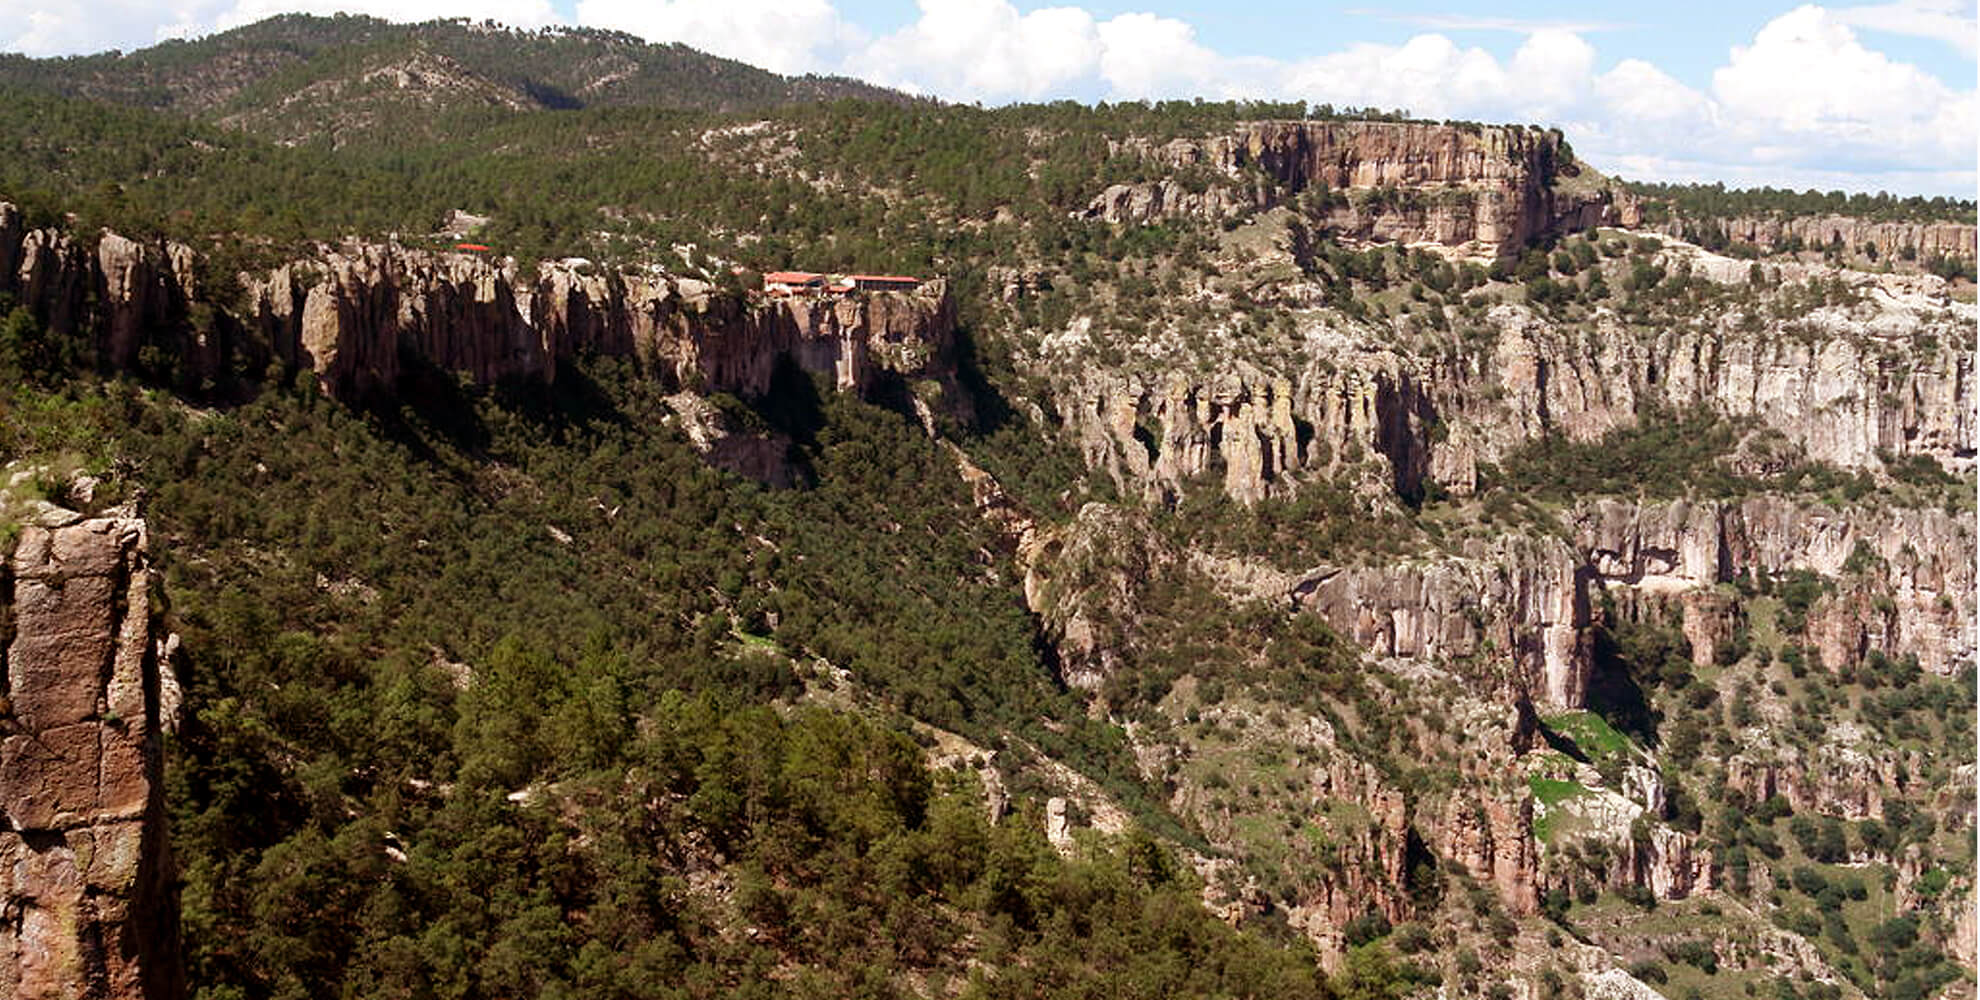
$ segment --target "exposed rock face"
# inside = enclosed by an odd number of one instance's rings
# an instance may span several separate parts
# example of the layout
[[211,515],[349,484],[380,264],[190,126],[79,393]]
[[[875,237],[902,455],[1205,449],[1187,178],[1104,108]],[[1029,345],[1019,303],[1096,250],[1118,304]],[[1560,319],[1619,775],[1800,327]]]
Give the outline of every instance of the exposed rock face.
[[[1571,191],[1556,181],[1580,174],[1557,133],[1514,127],[1465,127],[1423,123],[1268,121],[1245,124],[1233,135],[1171,142],[1159,148],[1132,142],[1127,147],[1176,168],[1203,167],[1233,182],[1193,193],[1172,180],[1113,186],[1094,199],[1086,215],[1114,222],[1142,222],[1175,214],[1219,219],[1252,206],[1261,208],[1306,191],[1351,191],[1347,196],[1307,202],[1326,226],[1356,236],[1456,244],[1476,243],[1512,253],[1539,236],[1625,221],[1616,195],[1606,188]],[[1258,188],[1242,180],[1246,170],[1257,170],[1277,183],[1276,190]]]
[[52,511],[24,529],[11,559],[14,633],[6,649],[6,678],[11,709],[0,745],[0,803],[8,823],[0,838],[0,996],[27,998],[167,998],[182,994],[177,908],[166,841],[160,777],[160,662],[152,630],[145,522],[127,517],[94,518]]
[[912,292],[874,292],[743,301],[695,280],[640,274],[597,274],[580,262],[544,263],[533,276],[474,255],[415,251],[392,244],[348,245],[247,281],[241,316],[222,316],[200,298],[191,251],[179,245],[147,246],[106,233],[91,256],[67,233],[26,229],[14,207],[0,203],[0,292],[9,292],[60,331],[94,331],[100,360],[116,368],[131,368],[148,336],[193,377],[221,378],[233,364],[255,373],[273,359],[313,371],[331,392],[347,399],[394,389],[408,355],[443,372],[463,372],[478,382],[554,377],[559,361],[584,354],[635,358],[693,388],[758,395],[768,390],[776,366],[787,357],[805,371],[830,375],[841,389],[866,391],[884,376],[947,379],[955,311],[944,281],[931,280]]
[[1918,772],[1920,759],[1897,752],[1850,723],[1829,734],[1827,742],[1810,749],[1775,747],[1762,754],[1739,753],[1726,761],[1726,786],[1743,791],[1752,802],[1761,802],[1778,794],[1794,809],[1853,819],[1883,818],[1885,796],[1904,790],[1910,782],[1898,780],[1902,774]]
[[1247,210],[1267,207],[1275,201],[1266,189],[1256,188],[1247,193],[1224,185],[1196,191],[1176,181],[1166,179],[1133,184],[1113,184],[1094,198],[1087,209],[1087,216],[1117,223],[1144,223],[1175,216],[1220,219],[1237,215]]
[[690,443],[711,465],[775,487],[788,487],[797,484],[800,475],[791,458],[794,441],[782,434],[753,432],[740,426],[731,415],[705,398],[688,392],[670,394],[665,400]]
[[1171,562],[1176,557],[1157,541],[1142,514],[1131,509],[1098,503],[1085,504],[1070,525],[1033,534],[1028,525],[1018,529],[1020,541],[1019,561],[1025,566],[1024,591],[1027,605],[1042,618],[1058,649],[1064,682],[1079,689],[1097,690],[1132,647],[1132,640],[1122,632],[1121,623],[1134,621],[1141,589],[1155,574],[1155,568]]
[[1174,497],[1190,479],[1217,474],[1229,495],[1246,503],[1289,490],[1302,480],[1339,473],[1365,455],[1383,464],[1397,494],[1414,497],[1432,482],[1458,495],[1475,489],[1478,469],[1549,433],[1584,442],[1636,424],[1645,408],[1749,418],[1778,435],[1780,452],[1849,469],[1880,470],[1888,457],[1926,456],[1957,474],[1974,466],[1973,307],[1859,275],[1864,303],[1818,309],[1787,327],[1753,330],[1729,314],[1711,323],[1645,332],[1627,327],[1610,315],[1592,331],[1555,325],[1520,306],[1496,306],[1487,317],[1494,339],[1426,356],[1375,346],[1320,327],[1306,332],[1305,360],[1277,369],[1226,357],[1208,374],[1189,374],[1174,364],[1124,372],[1080,370],[1057,393],[1059,411],[1091,465],[1151,497]]
[[1513,799],[1487,798],[1480,802],[1461,797],[1449,800],[1443,821],[1432,829],[1433,846],[1439,855],[1458,861],[1469,871],[1495,887],[1509,913],[1522,916],[1538,912],[1539,894],[1537,882],[1538,850],[1532,832],[1534,805],[1530,793]]
[[1490,663],[1509,656],[1515,668],[1511,676],[1473,678],[1496,689],[1507,704],[1529,699],[1559,709],[1581,708],[1585,701],[1590,665],[1588,579],[1567,544],[1511,535],[1492,548],[1442,560],[1319,570],[1297,584],[1291,596],[1299,607],[1312,610],[1370,654],[1448,662],[1482,655]]
[[673,374],[684,385],[756,395],[766,392],[779,359],[789,357],[806,371],[831,375],[841,389],[865,390],[886,370],[909,376],[940,375],[955,322],[945,284],[936,280],[911,293],[860,293],[838,298],[800,296],[746,304],[695,281],[628,275],[588,275],[567,264],[546,264],[532,281],[477,256],[421,253],[373,244],[280,271],[251,289],[255,325],[286,360],[314,369],[337,394],[389,390],[398,376],[401,345],[441,370],[466,372],[479,382],[554,376],[558,360],[586,353],[636,358]]
[[[1811,250],[1839,245],[1854,256],[1867,244],[1875,246],[1880,257],[1897,258],[1909,247],[1920,260],[1938,253],[1973,260],[1976,252],[1976,233],[1974,225],[1948,222],[1883,222],[1848,216],[1832,215],[1791,218],[1765,217],[1739,217],[1719,222],[1729,240],[1751,244],[1764,250],[1779,250],[1794,240]],[[1676,217],[1657,227],[1670,235],[1681,235],[1686,223]]]
[[1699,589],[1685,592],[1681,598],[1681,629],[1690,647],[1692,664],[1701,667],[1711,667],[1734,636],[1740,622],[1737,604],[1727,596],[1712,590]]
[[1581,441],[1633,423],[1640,406],[1651,403],[1678,412],[1701,406],[1726,416],[1754,418],[1783,434],[1809,458],[1851,468],[1880,468],[1879,453],[1928,455],[1955,470],[1970,467],[1973,459],[1971,308],[1869,291],[1869,301],[1854,309],[1828,308],[1809,313],[1792,331],[1740,331],[1729,315],[1713,327],[1665,330],[1643,339],[1619,325],[1603,325],[1593,337],[1545,323],[1519,307],[1501,306],[1491,316],[1500,333],[1493,365],[1506,406],[1480,415],[1486,442],[1519,442],[1547,427]]
[[[1574,511],[1574,530],[1589,565],[1605,584],[1626,585],[1654,593],[1677,593],[1733,580],[1742,573],[1754,575],[1803,570],[1847,581],[1840,593],[1819,601],[1809,613],[1809,630],[1827,666],[1839,667],[1874,649],[1894,658],[1914,654],[1925,671],[1949,676],[1972,658],[1976,645],[1972,602],[1975,589],[1973,525],[1966,519],[1943,511],[1884,508],[1833,508],[1771,496],[1759,496],[1735,503],[1678,501],[1642,505],[1612,500],[1595,501]],[[1859,548],[1870,558],[1851,570]]]
[[1312,795],[1317,802],[1339,801],[1354,804],[1366,813],[1366,822],[1328,831],[1335,840],[1333,872],[1317,880],[1305,899],[1289,913],[1289,922],[1316,943],[1324,958],[1336,960],[1345,950],[1341,932],[1348,922],[1373,909],[1393,921],[1408,919],[1412,905],[1406,890],[1412,828],[1408,802],[1401,791],[1384,783],[1371,766],[1343,757],[1335,757],[1312,773]]
[[1636,849],[1627,856],[1634,868],[1629,880],[1649,888],[1659,899],[1683,899],[1695,892],[1713,890],[1711,854],[1696,847],[1689,835],[1660,825],[1649,827],[1647,841],[1636,845]]

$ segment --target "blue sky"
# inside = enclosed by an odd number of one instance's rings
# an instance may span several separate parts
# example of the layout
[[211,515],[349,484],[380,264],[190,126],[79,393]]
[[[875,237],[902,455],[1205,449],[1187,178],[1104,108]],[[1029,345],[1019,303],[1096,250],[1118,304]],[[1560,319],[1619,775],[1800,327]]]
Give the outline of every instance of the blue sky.
[[[1397,44],[1429,29],[1508,55],[1518,45],[1518,33],[1508,28],[1454,28],[1459,19],[1512,24],[1568,24],[1601,26],[1586,35],[1600,50],[1646,59],[1686,82],[1702,87],[1734,43],[1744,41],[1793,4],[1681,0],[1649,5],[1477,2],[1386,3],[1379,0],[1339,3],[1258,2],[1226,3],[1157,1],[1144,3],[1114,2],[1083,4],[1100,19],[1139,10],[1191,22],[1207,47],[1226,52],[1292,59],[1345,39]],[[1947,80],[1971,80],[1975,67],[1944,42],[1897,34],[1879,34],[1876,45],[1888,55],[1911,62]],[[910,0],[848,0],[837,5],[851,20],[880,32],[895,30],[914,21],[918,11]],[[1058,4],[1018,3],[1022,11]],[[570,14],[568,1],[558,7]]]
[[1022,0],[166,0],[11,0],[0,13],[0,48],[40,55],[141,47],[163,37],[197,35],[289,10],[348,11],[405,20],[464,15],[521,25],[580,24],[622,29],[656,41],[678,41],[785,73],[841,73],[948,99],[996,104],[1015,100],[1250,97],[1409,109],[1423,116],[1535,122],[1563,127],[1583,157],[1609,172],[1637,178],[1974,196],[1980,112],[1975,96],[1976,0],[1899,0],[1817,4],[1674,0],[1652,5],[1565,4],[1531,0],[1295,3],[1284,0],[1062,0],[1053,6]]

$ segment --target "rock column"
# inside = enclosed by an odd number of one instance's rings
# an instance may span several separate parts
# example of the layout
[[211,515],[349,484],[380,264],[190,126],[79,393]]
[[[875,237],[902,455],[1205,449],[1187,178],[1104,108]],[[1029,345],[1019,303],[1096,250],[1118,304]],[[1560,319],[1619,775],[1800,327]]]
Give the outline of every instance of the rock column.
[[166,842],[160,776],[160,668],[152,633],[146,525],[134,517],[97,518],[50,510],[22,530],[11,561],[12,633],[5,646],[6,713],[0,725],[0,980],[0,998],[171,998],[181,995],[177,909]]

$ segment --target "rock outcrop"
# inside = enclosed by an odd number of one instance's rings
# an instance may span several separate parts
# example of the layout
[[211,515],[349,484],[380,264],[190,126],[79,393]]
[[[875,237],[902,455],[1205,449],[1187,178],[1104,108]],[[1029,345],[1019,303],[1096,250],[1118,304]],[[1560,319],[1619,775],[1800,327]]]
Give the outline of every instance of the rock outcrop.
[[1432,846],[1439,856],[1459,862],[1465,869],[1497,890],[1502,903],[1511,914],[1523,916],[1537,912],[1539,902],[1539,850],[1532,833],[1534,802],[1529,793],[1510,800],[1488,796],[1482,802],[1459,796],[1448,801],[1443,820],[1431,830]]
[[[1735,580],[1802,570],[1845,583],[1839,593],[1820,599],[1809,612],[1809,632],[1828,667],[1852,664],[1873,649],[1893,658],[1915,656],[1926,671],[1949,676],[1972,659],[1977,645],[1973,616],[1975,537],[1969,519],[1940,510],[1858,507],[1837,508],[1765,494],[1737,502],[1676,501],[1646,504],[1603,499],[1580,506],[1572,514],[1575,535],[1587,564],[1605,585],[1623,585],[1654,593],[1676,594]],[[1702,619],[1686,630],[1703,629]]]
[[[1578,709],[1584,705],[1590,669],[1590,612],[1588,578],[1569,546],[1558,541],[1515,535],[1457,557],[1383,565],[1319,569],[1296,584],[1291,596],[1298,607],[1317,614],[1371,655],[1443,662],[1481,658],[1490,674],[1470,679],[1509,704],[1529,700],[1557,709]],[[1502,675],[1496,667],[1509,659],[1514,669]]]
[[183,245],[147,245],[104,232],[92,252],[67,232],[27,228],[13,206],[0,202],[0,288],[60,332],[90,336],[99,362],[123,370],[143,365],[142,347],[155,345],[191,385],[242,370],[257,375],[272,361],[308,370],[335,396],[353,398],[393,391],[409,363],[486,382],[553,378],[560,362],[583,354],[632,358],[692,389],[761,395],[785,358],[807,372],[828,375],[842,389],[865,392],[885,377],[949,379],[955,316],[946,283],[938,279],[908,291],[743,299],[693,279],[642,273],[599,273],[582,261],[545,262],[533,274],[474,254],[421,252],[392,244],[347,244],[257,275],[245,275],[240,302],[212,302],[199,284],[196,256]]
[[[1401,497],[1417,497],[1431,483],[1460,496],[1475,490],[1479,469],[1548,434],[1585,442],[1637,424],[1646,409],[1679,414],[1699,410],[1753,422],[1776,438],[1781,454],[1851,469],[1881,470],[1889,459],[1924,456],[1957,474],[1974,467],[1973,307],[1883,285],[1859,275],[1862,304],[1818,309],[1787,327],[1751,329],[1730,313],[1711,322],[1650,331],[1629,328],[1612,314],[1594,320],[1592,329],[1555,325],[1521,306],[1499,305],[1486,317],[1492,339],[1424,354],[1374,346],[1320,326],[1305,332],[1305,359],[1275,367],[1226,356],[1211,373],[1188,373],[1177,366],[1109,371],[1079,370],[1058,392],[1059,412],[1091,466],[1109,473],[1123,487],[1156,497],[1174,497],[1189,480],[1213,474],[1231,497],[1246,503],[1289,491],[1307,478],[1336,475],[1365,457],[1386,465],[1384,477]],[[1061,360],[1047,344],[1046,367]]]
[[24,527],[11,558],[12,634],[5,647],[8,712],[0,745],[0,805],[7,821],[0,840],[0,996],[24,998],[168,998],[182,995],[177,907],[166,837],[161,781],[161,686],[169,687],[152,623],[146,526],[135,517],[88,517],[46,508],[35,522]]
[[[1607,185],[1571,184],[1583,172],[1557,133],[1514,126],[1476,127],[1427,123],[1266,121],[1247,123],[1230,135],[1174,141],[1161,146],[1131,141],[1120,151],[1142,153],[1173,169],[1197,168],[1221,180],[1196,191],[1172,179],[1111,187],[1093,200],[1085,215],[1118,223],[1138,223],[1172,215],[1218,218],[1316,193],[1301,203],[1326,227],[1350,236],[1474,245],[1512,254],[1541,236],[1624,222],[1627,208]],[[1269,179],[1269,186],[1253,184],[1255,174]]]
[[[1867,245],[1875,247],[1880,257],[1902,260],[1907,251],[1920,262],[1934,254],[1974,259],[1976,252],[1976,230],[1972,224],[1949,222],[1916,222],[1878,221],[1843,215],[1791,217],[1745,216],[1713,221],[1731,241],[1747,243],[1766,251],[1778,251],[1797,245],[1814,251],[1838,246],[1854,257]],[[1699,225],[1675,216],[1654,227],[1659,231],[1678,237]]]

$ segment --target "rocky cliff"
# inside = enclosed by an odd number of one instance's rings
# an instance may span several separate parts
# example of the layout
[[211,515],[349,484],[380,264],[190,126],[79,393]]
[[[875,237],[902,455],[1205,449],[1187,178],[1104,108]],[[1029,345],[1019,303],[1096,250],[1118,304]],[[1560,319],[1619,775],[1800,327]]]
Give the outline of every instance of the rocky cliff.
[[1423,123],[1269,121],[1248,123],[1230,135],[1178,140],[1163,145],[1129,142],[1122,151],[1150,156],[1170,168],[1200,168],[1223,180],[1198,191],[1170,179],[1111,187],[1095,198],[1085,215],[1114,222],[1144,222],[1170,214],[1218,218],[1312,194],[1302,202],[1326,227],[1349,236],[1459,244],[1512,253],[1544,235],[1633,220],[1627,198],[1598,183],[1576,183],[1583,171],[1557,133],[1512,126],[1477,127]]
[[[1945,222],[1910,222],[1876,221],[1850,216],[1832,215],[1789,218],[1744,216],[1714,221],[1731,241],[1747,243],[1764,250],[1777,251],[1796,245],[1815,251],[1837,245],[1854,257],[1867,245],[1874,246],[1881,258],[1902,259],[1907,252],[1921,261],[1935,254],[1974,259],[1976,251],[1976,230],[1972,224]],[[1688,221],[1673,217],[1654,227],[1659,231],[1675,236],[1684,234]]]
[[[1485,663],[1483,675],[1467,678],[1508,704],[1529,700],[1557,709],[1582,708],[1588,684],[1590,627],[1588,575],[1569,546],[1557,540],[1511,535],[1459,555],[1378,565],[1320,569],[1295,583],[1291,596],[1296,606],[1317,614],[1371,655],[1444,663],[1480,659]],[[1497,666],[1509,659],[1513,670],[1499,671]]]
[[[1775,575],[1801,570],[1843,583],[1839,592],[1819,599],[1810,611],[1808,628],[1825,666],[1835,669],[1853,664],[1872,649],[1894,658],[1914,655],[1925,671],[1949,676],[1971,661],[1977,645],[1973,619],[1975,537],[1970,519],[1940,510],[1909,510],[1866,506],[1839,508],[1764,495],[1736,502],[1675,502],[1644,504],[1599,499],[1574,511],[1574,530],[1592,574],[1605,584],[1661,593],[1685,592],[1760,574]],[[1695,620],[1701,612],[1686,604],[1687,616]]]
[[0,805],[7,819],[0,843],[0,996],[27,998],[169,998],[182,994],[177,908],[160,785],[162,704],[174,700],[162,639],[154,629],[145,522],[132,517],[96,517],[45,508],[22,530],[10,560],[11,628],[5,647],[6,714],[0,748]]
[[0,203],[0,287],[60,331],[87,333],[102,364],[122,370],[142,366],[149,343],[193,384],[239,371],[257,374],[272,360],[314,372],[328,390],[344,399],[391,391],[409,363],[466,374],[478,382],[553,377],[560,361],[587,354],[633,358],[693,389],[761,395],[781,358],[833,379],[840,388],[865,391],[884,375],[947,379],[955,309],[944,282],[933,280],[910,292],[861,292],[843,296],[737,297],[694,279],[635,272],[600,273],[582,261],[546,262],[532,273],[473,254],[424,252],[390,244],[346,244],[259,275],[246,275],[239,302],[216,302],[200,282],[197,258],[185,246],[142,244],[105,232],[92,248],[67,232],[27,228],[13,206]]
[[[1890,458],[1924,455],[1955,474],[1972,468],[1974,456],[1973,306],[1947,299],[1938,279],[1845,274],[1859,298],[1854,304],[1817,307],[1790,322],[1753,323],[1744,312],[1730,311],[1689,324],[1645,329],[1608,312],[1578,326],[1558,323],[1522,305],[1496,305],[1466,342],[1418,352],[1344,334],[1317,314],[1300,330],[1301,356],[1289,363],[1253,362],[1227,354],[1211,371],[1080,368],[1067,376],[1058,407],[1089,462],[1127,487],[1155,496],[1174,496],[1184,482],[1214,472],[1232,497],[1248,503],[1372,457],[1399,494],[1416,495],[1431,481],[1458,495],[1474,490],[1478,469],[1547,434],[1585,442],[1636,424],[1642,411],[1707,412],[1753,422],[1778,434],[1785,453],[1850,469],[1880,470]],[[1701,254],[1679,247],[1658,258],[1711,279]],[[1040,367],[1070,370],[1046,343]]]

